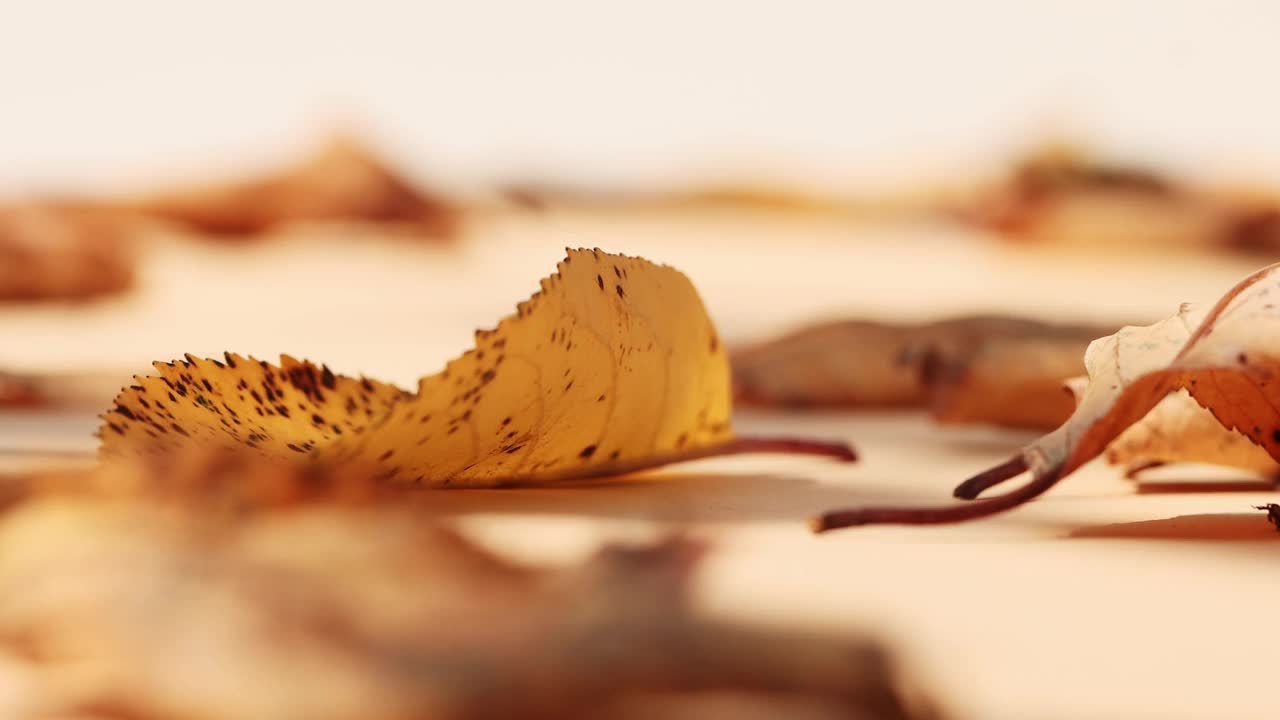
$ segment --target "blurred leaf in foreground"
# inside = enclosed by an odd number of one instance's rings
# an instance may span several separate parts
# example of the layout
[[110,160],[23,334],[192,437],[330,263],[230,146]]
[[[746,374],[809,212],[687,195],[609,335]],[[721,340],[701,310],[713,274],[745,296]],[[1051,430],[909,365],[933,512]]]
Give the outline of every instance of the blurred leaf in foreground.
[[689,539],[606,547],[580,565],[558,569],[517,565],[434,523],[405,502],[383,503],[385,488],[367,477],[194,449],[156,478],[128,462],[73,474],[6,479],[0,522],[0,711],[13,720],[44,718],[182,720],[313,720],[696,717],[923,719],[938,716],[879,644],[857,634],[780,631],[706,618],[691,606],[692,583],[707,546]]

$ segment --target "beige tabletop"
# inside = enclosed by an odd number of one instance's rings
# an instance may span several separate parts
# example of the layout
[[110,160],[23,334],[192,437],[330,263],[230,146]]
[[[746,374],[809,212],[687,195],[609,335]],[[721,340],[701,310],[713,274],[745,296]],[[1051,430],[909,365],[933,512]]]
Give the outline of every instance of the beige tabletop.
[[[940,429],[916,413],[743,414],[736,422],[739,433],[781,433],[851,440],[863,459],[845,466],[806,458],[742,457],[701,461],[651,474],[548,489],[441,492],[431,499],[442,517],[456,518],[480,539],[516,556],[561,562],[583,555],[603,538],[645,536],[680,526],[714,538],[719,547],[700,583],[700,600],[708,611],[818,628],[863,627],[884,635],[959,717],[1008,720],[1102,718],[1259,718],[1273,716],[1273,658],[1280,630],[1271,617],[1280,604],[1279,537],[1250,506],[1273,497],[1263,493],[1142,493],[1110,467],[1092,464],[1035,503],[1005,515],[962,526],[919,528],[877,527],[811,536],[803,521],[815,511],[871,502],[946,500],[954,483],[1016,451],[1030,436],[978,428]],[[0,310],[0,366],[46,370],[143,370],[149,360],[235,351],[270,359],[283,352],[407,385],[468,347],[473,329],[492,325],[549,274],[566,246],[597,246],[673,264],[693,279],[726,339],[754,338],[801,321],[854,314],[916,319],[976,310],[1107,320],[1150,321],[1174,312],[1181,301],[1210,302],[1262,260],[1131,251],[1105,256],[1021,248],[930,224],[893,227],[772,216],[636,215],[621,220],[581,212],[483,218],[457,248],[441,249],[308,232],[278,243],[239,249],[159,240],[146,256],[142,289],[130,299],[88,306]],[[56,451],[92,449],[93,415],[0,414],[0,447],[36,447]],[[1188,481],[1221,474],[1204,468],[1173,468],[1164,477]],[[0,467],[31,461],[9,456]]]

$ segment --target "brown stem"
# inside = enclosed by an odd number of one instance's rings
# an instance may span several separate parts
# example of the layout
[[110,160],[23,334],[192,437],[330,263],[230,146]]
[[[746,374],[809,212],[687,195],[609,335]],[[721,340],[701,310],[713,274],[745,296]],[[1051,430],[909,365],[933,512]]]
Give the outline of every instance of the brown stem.
[[1000,483],[1017,476],[1027,470],[1027,462],[1021,453],[1006,462],[975,475],[958,485],[953,491],[953,496],[959,499],[973,500],[988,489]]
[[819,533],[846,527],[873,524],[941,524],[959,522],[986,516],[1009,510],[1041,494],[1056,484],[1061,474],[1054,470],[1009,493],[967,503],[944,506],[909,507],[870,507],[830,512],[814,518],[809,522],[813,531]]

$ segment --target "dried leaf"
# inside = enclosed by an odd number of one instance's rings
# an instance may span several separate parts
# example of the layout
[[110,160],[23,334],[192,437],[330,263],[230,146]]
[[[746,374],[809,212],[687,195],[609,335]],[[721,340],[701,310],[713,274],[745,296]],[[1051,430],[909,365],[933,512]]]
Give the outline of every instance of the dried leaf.
[[1205,463],[1237,468],[1273,477],[1280,474],[1280,465],[1264,449],[1236,430],[1227,428],[1220,424],[1210,411],[1201,406],[1183,389],[1164,397],[1146,416],[1127,429],[1106,448],[1105,457],[1109,463],[1126,467],[1130,477],[1149,467],[1178,463]]
[[924,324],[894,324],[866,321],[841,321],[811,327],[733,353],[735,391],[740,401],[758,405],[862,407],[927,406],[936,420],[946,423],[986,423],[1014,427],[1053,428],[1068,418],[1074,405],[1061,383],[1084,370],[1081,357],[1089,342],[1114,330],[1114,326],[1065,325],[1001,316],[965,316]]
[[1280,247],[1280,203],[1275,192],[1228,188],[1200,187],[1140,167],[1120,165],[1090,157],[1070,145],[1049,144],[1020,163],[998,184],[981,192],[978,198],[962,205],[959,215],[965,220],[989,228],[1018,241],[1104,249],[1156,247],[1165,250],[1178,247],[1220,249],[1272,254]]
[[1023,336],[991,337],[959,351],[932,350],[925,354],[921,366],[922,379],[929,394],[927,406],[934,420],[946,424],[986,424],[1012,428],[1046,430],[1054,428],[1066,420],[1074,409],[1072,397],[1062,386],[1064,380],[1082,369],[1081,355],[1091,340],[1113,330],[1115,326],[1066,326],[1044,325],[1042,331],[1035,331]]
[[[1147,223],[1149,213],[1177,203],[1185,191],[1172,181],[1147,170],[1110,164],[1086,156],[1077,148],[1063,143],[1050,143],[1036,150],[1015,166],[1003,180],[985,191],[977,202],[963,211],[963,216],[974,222],[1022,239],[1089,241],[1090,230],[1099,231],[1127,224],[1126,220],[1136,217],[1140,229]],[[1171,223],[1160,226],[1167,229],[1177,227]],[[1141,235],[1147,239],[1151,231]]]
[[112,215],[81,207],[47,203],[0,206],[0,301],[27,300],[84,300],[124,293],[134,284],[134,264],[132,254],[121,225]]
[[139,451],[155,454],[188,446],[248,447],[277,458],[292,453],[304,454],[347,433],[356,433],[382,417],[405,392],[389,384],[337,375],[325,367],[283,356],[279,367],[227,352],[223,361],[191,357],[169,363],[154,363],[159,375],[139,378],[116,398],[115,406],[104,415],[102,453],[104,457]]
[[254,237],[292,223],[346,221],[393,225],[425,236],[446,237],[455,232],[459,214],[452,205],[423,191],[391,169],[360,143],[348,137],[336,137],[308,160],[270,176],[218,185],[180,189],[125,203],[130,211],[174,222],[200,232],[226,237]]
[[[0,516],[0,687],[0,715],[17,720],[56,717],[227,720],[399,718],[627,718],[661,698],[664,708],[690,710],[708,692],[741,694],[760,717],[790,718],[797,704],[821,711],[812,717],[897,719],[934,717],[880,645],[857,634],[786,632],[702,618],[691,604],[691,582],[708,548],[696,541],[673,539],[646,546],[608,546],[576,568],[552,569],[516,565],[421,517],[410,503],[351,505],[315,488],[341,488],[346,482],[332,477],[291,477],[289,468],[242,462],[227,477],[226,468],[196,464],[176,476],[180,491],[163,482],[147,484],[167,498],[127,492],[140,485],[121,475],[119,466],[45,480],[43,488],[11,503]],[[228,508],[186,491],[231,487],[310,488],[311,501],[283,506],[249,500]]]
[[872,523],[939,523],[960,521],[1004,511],[1038,496],[1081,465],[1099,455],[1128,429],[1152,412],[1172,391],[1186,390],[1194,400],[1209,410],[1222,426],[1239,432],[1275,458],[1280,456],[1280,388],[1275,382],[1280,364],[1280,351],[1271,340],[1280,336],[1280,265],[1271,265],[1241,281],[1207,312],[1184,305],[1176,316],[1147,327],[1129,327],[1091,344],[1084,358],[1090,380],[1073,415],[1061,427],[1032,444],[1008,462],[973,477],[956,488],[955,496],[969,500],[996,484],[1030,469],[1032,481],[1017,490],[974,503],[932,508],[867,508],[829,513],[813,521],[817,530]]
[[449,364],[443,372],[421,379],[416,395],[405,396],[393,386],[334,375],[327,369],[285,358],[281,368],[228,354],[225,362],[195,359],[156,365],[160,373],[124,391],[104,417],[102,453],[107,456],[165,452],[186,446],[248,446],[270,456],[313,455],[321,461],[356,463],[397,482],[441,486],[484,486],[619,473],[710,455],[763,450],[810,452],[852,460],[847,445],[735,437],[730,427],[731,404],[727,356],[692,284],[675,269],[596,250],[571,250],[556,274],[542,281],[542,289],[493,330],[477,332],[477,347]]
[[905,349],[918,342],[928,342],[929,329],[910,328],[871,321],[852,320],[824,324],[802,329],[756,345],[735,349],[732,358],[735,399],[745,404],[760,406],[805,407],[879,407],[918,406],[924,402],[925,393],[920,383],[918,366],[901,362]]
[[542,290],[491,332],[477,333],[477,348],[449,364],[442,373],[422,379],[415,398],[398,405],[374,432],[341,444],[339,451],[370,462],[389,455],[404,478],[447,478],[450,484],[491,485],[511,477],[542,479],[595,473],[731,442],[729,372],[723,348],[692,284],[676,270],[637,259],[579,250],[571,252],[555,274],[542,282]]
[[48,402],[47,397],[42,394],[30,378],[15,374],[0,372],[0,408],[25,407],[38,407],[45,406]]

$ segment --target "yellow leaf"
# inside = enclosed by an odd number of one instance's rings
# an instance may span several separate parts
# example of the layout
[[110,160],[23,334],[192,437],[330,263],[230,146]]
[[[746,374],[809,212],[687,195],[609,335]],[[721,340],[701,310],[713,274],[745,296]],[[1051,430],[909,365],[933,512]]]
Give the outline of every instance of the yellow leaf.
[[731,396],[728,358],[693,284],[674,268],[596,250],[570,250],[555,274],[542,281],[541,290],[490,331],[477,331],[477,347],[420,381],[417,393],[407,397],[390,385],[335,376],[326,369],[284,358],[284,369],[228,355],[228,363],[194,359],[158,367],[161,374],[124,391],[104,418],[103,455],[161,451],[188,444],[247,444],[269,455],[308,454],[322,461],[364,466],[386,481],[433,486],[491,486],[626,472],[709,455],[756,451],[806,452],[853,460],[848,445],[736,437],[730,427]]
[[344,435],[360,432],[373,420],[381,418],[405,392],[389,384],[335,375],[328,368],[282,356],[280,367],[227,352],[223,361],[191,357],[171,363],[154,363],[159,375],[139,378],[116,398],[115,405],[103,415],[101,454],[105,457],[139,452],[154,453],[193,445],[255,448],[267,456],[286,456],[304,453]]
[[493,485],[512,478],[541,479],[594,473],[731,441],[729,372],[726,354],[692,284],[679,271],[643,260],[578,249],[559,264],[558,273],[542,281],[541,291],[491,331],[477,333],[477,347],[449,364],[442,373],[421,379],[416,397],[398,405],[376,431],[337,444],[342,457],[389,463],[396,479],[458,485]]

